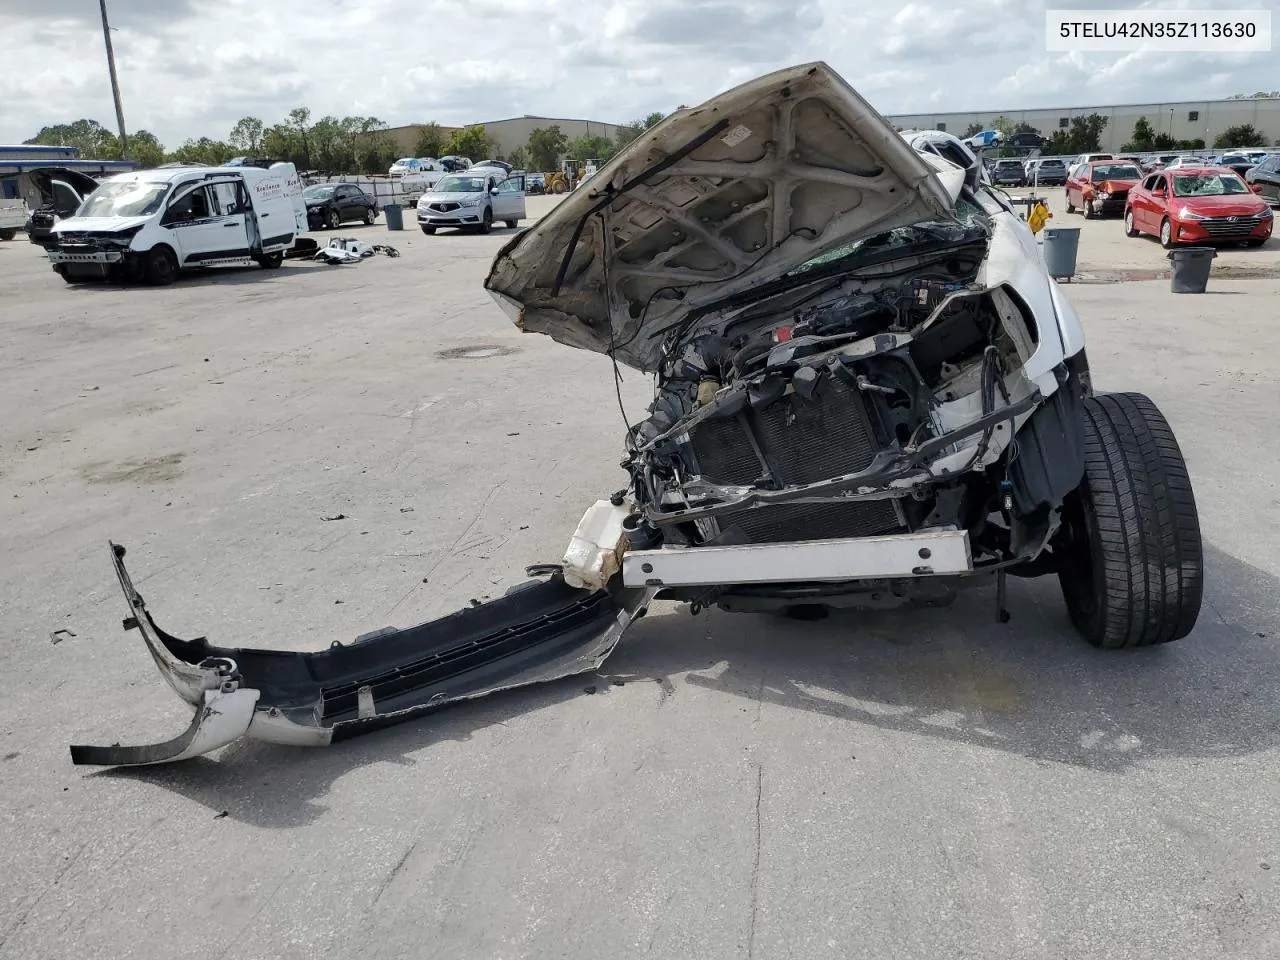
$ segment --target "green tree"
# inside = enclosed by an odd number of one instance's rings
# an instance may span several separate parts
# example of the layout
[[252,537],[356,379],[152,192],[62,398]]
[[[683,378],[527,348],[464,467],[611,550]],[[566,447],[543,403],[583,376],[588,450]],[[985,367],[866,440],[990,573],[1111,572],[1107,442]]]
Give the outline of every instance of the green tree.
[[233,127],[228,136],[228,144],[236,149],[245,151],[246,155],[253,156],[259,154],[261,149],[264,129],[263,121],[255,117],[247,116],[240,119]]
[[1175,140],[1171,135],[1162,132],[1155,134],[1152,140],[1152,149],[1159,151],[1166,151],[1179,149],[1178,145],[1179,141]]
[[1267,145],[1267,139],[1264,133],[1256,128],[1251,124],[1242,124],[1227,128],[1214,139],[1213,146],[1217,148],[1242,147],[1262,147]]
[[981,123],[977,122],[971,122],[960,136],[961,139],[966,139],[976,135],[984,129]]
[[386,132],[388,124],[375,117],[345,117],[341,124],[344,137],[352,153],[355,168],[366,174],[384,173],[397,158],[397,147]]
[[422,124],[414,148],[415,156],[425,158],[437,158],[445,153],[444,148],[445,138],[439,124],[434,122]]
[[454,155],[464,157],[476,161],[489,158],[492,152],[493,146],[492,141],[483,125],[470,125],[451,134],[444,147],[444,155]]
[[1145,117],[1141,117],[1135,122],[1130,141],[1123,145],[1121,149],[1126,152],[1144,152],[1156,149],[1155,142],[1155,132],[1149,121]]
[[309,108],[299,107],[291,110],[286,121],[286,125],[297,132],[300,141],[302,157],[302,165],[307,168],[312,166],[309,138],[311,128],[310,121],[311,114]]
[[77,148],[82,159],[121,159],[119,138],[95,119],[81,119],[70,123],[45,126],[32,138],[23,143],[31,145],[69,146]]
[[234,155],[233,147],[224,142],[216,141],[206,137],[195,139],[188,139],[178,148],[167,156],[169,160],[175,162],[208,165],[222,165]]
[[535,128],[530,134],[527,147],[530,168],[536,171],[549,172],[558,170],[568,142],[567,138],[557,124],[544,128]]
[[627,124],[621,125],[618,129],[615,139],[615,145],[617,149],[621,149],[636,139],[646,128],[644,120],[636,120]]
[[1069,131],[1059,129],[1052,134],[1042,149],[1042,153],[1047,156],[1062,156],[1077,152],[1073,150]]
[[145,130],[138,130],[128,135],[128,149],[129,159],[137,161],[142,168],[153,168],[164,162],[165,154],[164,147],[153,134]]
[[296,131],[286,124],[279,123],[265,129],[262,136],[261,153],[276,160],[294,163],[300,170],[309,168],[309,165],[304,163],[301,140]]
[[582,136],[569,141],[566,147],[567,158],[580,160],[595,159],[602,162],[611,158],[617,149],[615,143],[606,137],[598,136]]
[[642,122],[646,130],[654,126],[666,118],[661,112],[653,112],[645,116]]
[[1094,113],[1083,117],[1078,116],[1071,118],[1068,132],[1071,145],[1071,152],[1094,152],[1100,150],[1101,136],[1108,123],[1108,118],[1099,114]]
[[511,151],[505,159],[508,162],[516,169],[525,169],[527,161],[526,148],[521,146]]

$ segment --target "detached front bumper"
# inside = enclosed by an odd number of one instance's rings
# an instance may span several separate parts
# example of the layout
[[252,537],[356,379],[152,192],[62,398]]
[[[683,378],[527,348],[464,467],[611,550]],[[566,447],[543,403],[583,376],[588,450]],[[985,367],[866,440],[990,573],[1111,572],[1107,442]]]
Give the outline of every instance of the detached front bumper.
[[644,613],[656,590],[648,589],[577,589],[558,574],[517,587],[502,597],[408,629],[389,628],[315,652],[217,647],[204,638],[187,641],[169,635],[156,624],[124,567],[124,547],[111,543],[113,563],[129,610],[124,629],[138,631],[166,682],[196,711],[186,731],[172,740],[143,746],[71,746],[73,764],[135,765],[171,762],[207,753],[243,737],[284,744],[322,746],[411,719],[445,704],[594,670],[608,656],[629,624]]

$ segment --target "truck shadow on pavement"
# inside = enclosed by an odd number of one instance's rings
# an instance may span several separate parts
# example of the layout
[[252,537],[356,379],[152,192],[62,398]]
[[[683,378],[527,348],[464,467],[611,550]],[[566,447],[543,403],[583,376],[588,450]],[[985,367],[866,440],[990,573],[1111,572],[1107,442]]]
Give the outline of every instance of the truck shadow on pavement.
[[469,740],[477,731],[584,695],[584,688],[603,693],[614,682],[657,680],[655,699],[681,700],[681,688],[699,687],[774,709],[807,711],[874,728],[1004,751],[1039,762],[1071,764],[1114,775],[1162,759],[1211,759],[1261,752],[1280,744],[1280,579],[1206,545],[1207,598],[1193,635],[1163,648],[1103,652],[1089,647],[1071,628],[1055,578],[1009,582],[1010,624],[997,624],[992,586],[964,591],[951,608],[869,613],[842,612],[813,623],[771,616],[657,609],[633,626],[599,675],[581,676],[444,708],[432,716],[331,748],[316,750],[249,743],[227,749],[217,760],[197,759],[171,767],[105,770],[92,775],[147,780],[236,819],[271,828],[299,827],[324,816],[324,797],[333,782],[355,768],[380,761],[415,767],[429,761],[435,743]]

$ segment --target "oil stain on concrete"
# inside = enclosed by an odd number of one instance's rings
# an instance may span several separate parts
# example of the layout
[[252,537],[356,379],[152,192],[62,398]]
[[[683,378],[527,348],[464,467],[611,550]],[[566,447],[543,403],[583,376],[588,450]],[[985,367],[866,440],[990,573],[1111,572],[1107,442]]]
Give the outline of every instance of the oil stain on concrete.
[[82,475],[89,483],[117,483],[134,482],[142,485],[169,482],[178,478],[182,474],[181,462],[186,455],[182,453],[173,453],[164,456],[143,460],[127,460],[116,463],[106,462],[98,462],[87,465],[80,470]]

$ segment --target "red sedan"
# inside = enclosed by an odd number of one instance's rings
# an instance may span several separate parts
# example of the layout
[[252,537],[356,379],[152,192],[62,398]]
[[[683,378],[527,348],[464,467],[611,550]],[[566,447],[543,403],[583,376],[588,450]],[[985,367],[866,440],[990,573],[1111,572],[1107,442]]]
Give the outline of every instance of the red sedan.
[[1235,242],[1254,247],[1261,246],[1272,234],[1274,216],[1270,206],[1235,173],[1225,168],[1203,167],[1179,167],[1151,174],[1129,192],[1124,217],[1126,234],[1133,238],[1145,233],[1157,236],[1165,248],[1180,244],[1202,244],[1214,242]]
[[1130,161],[1099,160],[1080,163],[1071,168],[1065,187],[1066,197],[1066,211],[1071,214],[1078,207],[1082,209],[1086,218],[1109,214],[1118,214],[1124,209],[1129,190],[1140,182],[1143,175],[1138,165]]

